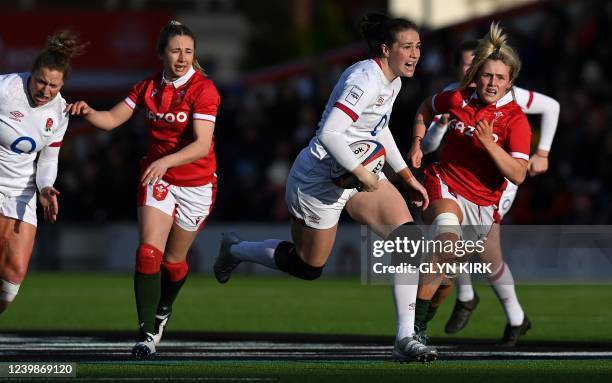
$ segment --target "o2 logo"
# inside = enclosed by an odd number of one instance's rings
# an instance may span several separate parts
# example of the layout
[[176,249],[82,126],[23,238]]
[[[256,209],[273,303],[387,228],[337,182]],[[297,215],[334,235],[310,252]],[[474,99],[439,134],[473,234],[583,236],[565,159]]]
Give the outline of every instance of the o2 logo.
[[382,128],[384,128],[385,125],[388,119],[387,115],[383,115],[383,116],[372,130],[370,133],[374,138]]
[[23,136],[16,139],[10,146],[11,151],[18,154],[29,154],[35,151],[37,146],[35,141],[32,137]]

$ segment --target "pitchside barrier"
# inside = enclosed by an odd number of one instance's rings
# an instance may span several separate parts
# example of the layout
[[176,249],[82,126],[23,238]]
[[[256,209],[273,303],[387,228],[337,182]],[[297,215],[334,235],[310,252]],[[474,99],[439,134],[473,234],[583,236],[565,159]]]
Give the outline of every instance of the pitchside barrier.
[[[612,282],[612,226],[532,226],[502,225],[502,244],[504,257],[517,282]],[[95,271],[128,272],[133,271],[134,257],[138,237],[137,227],[134,223],[101,225],[41,225],[32,262],[32,269],[40,270]],[[379,238],[367,227],[343,222],[339,228],[334,248],[324,272],[324,276],[360,276],[364,283],[378,283],[374,267],[376,263],[390,264],[387,253],[380,258],[380,251],[399,250],[393,247],[383,248]],[[231,230],[237,232],[243,239],[254,241],[271,238],[290,239],[289,226],[284,224],[251,224],[208,224],[198,237],[188,258],[192,271],[211,274],[214,261],[217,255],[221,233]],[[279,273],[267,268],[252,264],[241,264],[236,272],[240,274]],[[474,280],[483,279],[485,274],[475,273]],[[470,263],[480,263],[479,257],[472,257]],[[471,270],[484,270],[472,265]],[[422,231],[428,231],[427,227],[421,226]]]

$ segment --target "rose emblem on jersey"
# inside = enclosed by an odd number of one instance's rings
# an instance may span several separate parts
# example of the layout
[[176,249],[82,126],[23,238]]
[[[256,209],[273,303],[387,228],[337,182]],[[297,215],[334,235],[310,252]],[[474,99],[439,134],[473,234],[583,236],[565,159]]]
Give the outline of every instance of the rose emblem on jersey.
[[156,183],[153,187],[153,196],[156,200],[161,201],[165,199],[168,193],[168,185],[164,185],[160,183]]
[[50,132],[53,126],[53,122],[54,123],[52,118],[47,118],[45,126],[45,130],[46,132]]

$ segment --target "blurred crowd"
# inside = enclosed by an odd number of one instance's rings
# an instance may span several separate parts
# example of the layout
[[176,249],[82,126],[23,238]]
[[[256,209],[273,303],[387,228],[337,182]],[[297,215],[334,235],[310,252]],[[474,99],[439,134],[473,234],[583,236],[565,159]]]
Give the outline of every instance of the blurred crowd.
[[[612,1],[554,2],[525,14],[504,17],[502,25],[510,35],[510,43],[518,49],[523,62],[523,68],[518,81],[519,86],[549,95],[561,103],[561,111],[557,133],[551,150],[549,171],[543,175],[529,179],[520,187],[514,206],[504,222],[526,224],[607,224],[612,222],[612,148],[611,110],[612,80],[608,65],[611,61]],[[361,53],[333,63],[313,60],[306,71],[264,82],[225,84],[221,86],[222,104],[215,131],[219,181],[217,201],[211,221],[250,221],[287,222],[288,214],[284,201],[285,179],[294,158],[313,135],[330,92],[342,70],[365,55],[365,47]],[[134,220],[139,159],[146,145],[146,129],[143,118],[133,118],[129,124],[110,134],[95,132],[81,120],[72,121],[61,155],[58,187],[61,192],[61,221],[102,222]],[[462,40],[481,37],[487,32],[489,19],[432,32],[422,31],[422,55],[416,77],[405,81],[396,102],[390,125],[401,150],[406,153],[410,142],[412,121],[417,107],[424,98],[441,90],[446,84],[455,81],[451,63],[452,51]],[[537,144],[540,116],[530,116],[533,130],[534,148]]]

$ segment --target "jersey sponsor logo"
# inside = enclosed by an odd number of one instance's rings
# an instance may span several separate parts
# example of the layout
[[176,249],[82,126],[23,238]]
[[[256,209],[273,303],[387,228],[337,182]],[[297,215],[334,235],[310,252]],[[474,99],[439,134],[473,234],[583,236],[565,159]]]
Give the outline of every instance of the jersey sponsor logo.
[[380,106],[384,104],[385,100],[382,96],[379,96],[375,105],[376,106]]
[[35,141],[32,137],[23,136],[16,139],[10,146],[11,151],[18,154],[29,154],[35,151],[37,146]]
[[153,187],[153,189],[152,194],[155,199],[159,201],[163,201],[166,197],[168,193],[168,186],[160,183],[156,183]]
[[21,122],[21,118],[25,117],[24,116],[24,114],[18,111],[14,111],[10,112],[11,117],[8,117],[12,120],[19,122]]
[[53,126],[53,122],[54,123],[52,118],[47,118],[45,126],[45,132],[50,132]]
[[359,100],[362,96],[364,92],[362,89],[357,86],[353,86],[349,91],[346,97],[345,98],[346,101],[352,105],[355,106]]
[[172,123],[177,122],[182,123],[187,121],[188,116],[186,112],[180,112],[176,114],[168,112],[169,113],[155,113],[149,110],[147,114],[147,119],[155,121],[164,121],[168,123]]
[[[464,122],[454,119],[452,120],[451,120],[449,124],[450,128],[458,132],[459,133],[468,137],[472,137],[474,134],[475,128],[474,126],[466,125]],[[493,141],[498,143],[499,137],[497,134],[493,133],[492,135],[493,137]]]

